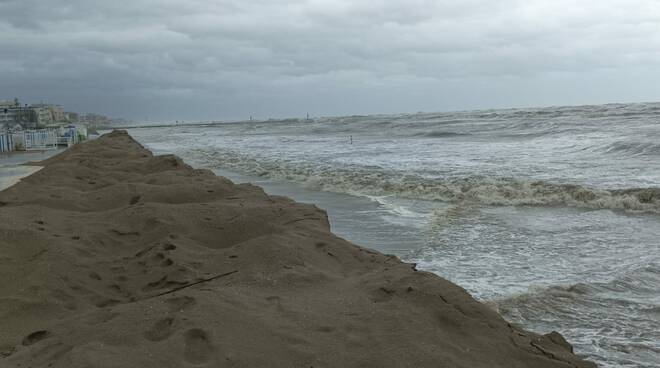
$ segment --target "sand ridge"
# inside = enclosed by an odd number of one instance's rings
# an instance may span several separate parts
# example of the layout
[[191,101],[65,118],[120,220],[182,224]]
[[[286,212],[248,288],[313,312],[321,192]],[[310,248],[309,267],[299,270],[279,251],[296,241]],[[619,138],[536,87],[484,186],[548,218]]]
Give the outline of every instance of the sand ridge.
[[422,272],[395,257],[357,246],[331,233],[326,212],[313,206],[266,194],[258,187],[246,184],[237,185],[206,170],[193,169],[173,155],[154,156],[123,131],[116,131],[79,145],[41,163],[44,168],[0,193],[0,367],[467,367],[594,367],[572,354],[571,347],[557,332],[542,336],[515,327],[459,287],[431,273]]

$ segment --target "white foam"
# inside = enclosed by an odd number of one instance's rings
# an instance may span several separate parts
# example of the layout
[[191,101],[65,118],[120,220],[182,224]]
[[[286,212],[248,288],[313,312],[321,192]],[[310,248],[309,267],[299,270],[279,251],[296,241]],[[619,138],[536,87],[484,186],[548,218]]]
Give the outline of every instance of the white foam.
[[402,198],[459,203],[476,203],[490,205],[513,206],[525,205],[534,206],[564,206],[594,209],[610,209],[644,213],[660,213],[660,188],[645,188],[610,191],[590,188],[578,185],[562,184],[505,177],[478,176],[446,179],[438,178],[429,178],[393,171],[364,168],[354,165],[350,167],[341,167],[316,162],[290,161],[283,158],[273,158],[256,155],[248,155],[225,149],[217,149],[213,152],[202,151],[194,152],[205,158],[207,165],[228,168],[271,178],[294,181],[317,189],[366,196],[382,204],[401,216],[419,216],[416,212],[392,202],[387,198]]

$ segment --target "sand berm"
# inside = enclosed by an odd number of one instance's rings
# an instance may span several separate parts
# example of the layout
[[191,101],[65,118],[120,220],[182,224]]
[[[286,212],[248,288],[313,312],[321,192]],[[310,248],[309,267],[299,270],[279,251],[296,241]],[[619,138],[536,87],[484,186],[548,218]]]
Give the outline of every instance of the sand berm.
[[0,367],[131,367],[497,367],[594,367],[572,353],[570,345],[556,332],[541,336],[518,328],[450,282],[391,256],[357,246],[332,234],[326,213],[314,206],[267,194],[260,188],[249,184],[237,185],[206,170],[193,169],[175,155],[154,156],[123,131],[115,131],[92,141],[80,144],[40,163],[44,168],[0,193]]

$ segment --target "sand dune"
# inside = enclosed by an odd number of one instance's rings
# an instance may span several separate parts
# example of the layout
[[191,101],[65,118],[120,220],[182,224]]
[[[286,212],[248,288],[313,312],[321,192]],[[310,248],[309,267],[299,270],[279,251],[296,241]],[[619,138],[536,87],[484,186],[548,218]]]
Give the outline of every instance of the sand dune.
[[494,311],[476,301],[460,287],[390,256],[356,246],[332,234],[324,210],[265,194],[258,186],[234,184],[206,170],[194,170],[175,156],[154,156],[121,130],[92,141],[81,144],[43,162],[44,168],[0,193],[0,367],[426,367],[591,367],[595,365],[578,359],[558,332],[542,336],[511,326]]

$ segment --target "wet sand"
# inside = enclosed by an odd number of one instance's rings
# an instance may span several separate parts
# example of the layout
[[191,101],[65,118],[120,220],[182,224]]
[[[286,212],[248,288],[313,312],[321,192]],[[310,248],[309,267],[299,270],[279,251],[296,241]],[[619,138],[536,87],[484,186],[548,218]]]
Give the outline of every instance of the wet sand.
[[118,131],[79,145],[41,163],[45,167],[0,194],[0,367],[461,367],[593,367],[572,354],[570,345],[556,332],[541,336],[513,326],[459,287],[431,273],[422,272],[396,258],[354,245],[332,234],[324,210],[285,198],[266,195],[261,188],[247,184],[237,185],[206,170],[195,170],[174,156],[154,156],[124,132]]
[[0,154],[0,191],[15,184],[22,178],[31,174],[42,168],[38,166],[25,165],[31,161],[39,161],[47,158],[61,151],[61,150],[47,151],[20,152],[4,153]]

